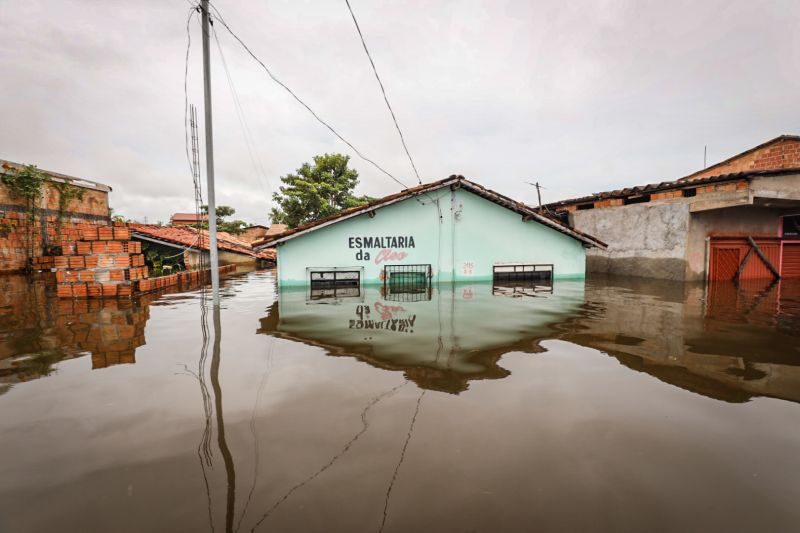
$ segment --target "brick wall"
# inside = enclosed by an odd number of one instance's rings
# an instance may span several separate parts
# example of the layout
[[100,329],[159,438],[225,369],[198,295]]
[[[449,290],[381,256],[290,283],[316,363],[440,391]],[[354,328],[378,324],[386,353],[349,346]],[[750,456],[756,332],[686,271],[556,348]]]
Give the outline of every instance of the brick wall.
[[73,240],[62,240],[62,255],[40,258],[36,264],[41,268],[53,268],[56,272],[58,297],[97,298],[129,297],[136,291],[136,280],[148,278],[148,271],[141,250],[141,242],[130,241],[131,235],[130,229],[123,223],[116,223],[112,226],[88,227],[80,230]]
[[694,174],[685,179],[692,180],[704,177],[733,173],[762,170],[767,170],[793,168],[800,168],[800,140],[790,139],[781,139],[776,142],[737,157]]
[[18,272],[27,268],[29,256],[33,260],[46,254],[48,246],[59,245],[65,236],[86,227],[105,226],[109,224],[108,191],[83,188],[84,194],[82,199],[75,199],[68,203],[62,217],[58,212],[59,192],[52,184],[45,184],[42,197],[37,206],[35,221],[31,222],[23,201],[12,196],[4,185],[0,184],[0,272]]

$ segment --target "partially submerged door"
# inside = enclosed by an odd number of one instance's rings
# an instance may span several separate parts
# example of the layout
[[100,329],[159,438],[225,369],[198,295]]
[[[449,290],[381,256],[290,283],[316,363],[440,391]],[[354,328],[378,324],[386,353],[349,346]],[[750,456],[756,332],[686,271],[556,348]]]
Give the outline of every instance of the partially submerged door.
[[734,248],[712,247],[711,250],[710,271],[709,278],[711,280],[723,281],[732,280],[739,268],[741,252],[740,248]]

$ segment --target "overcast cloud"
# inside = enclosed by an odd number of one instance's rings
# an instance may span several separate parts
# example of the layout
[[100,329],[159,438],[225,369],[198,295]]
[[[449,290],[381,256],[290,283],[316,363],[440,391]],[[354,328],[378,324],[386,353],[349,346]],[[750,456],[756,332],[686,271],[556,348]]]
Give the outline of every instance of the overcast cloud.
[[[518,199],[533,203],[536,192],[523,182],[536,179],[545,185],[545,202],[616,188],[680,177],[701,168],[705,144],[712,163],[784,133],[800,133],[800,31],[800,4],[795,0],[760,2],[733,0],[709,1],[413,1],[351,0],[424,182],[458,173]],[[0,157],[112,185],[111,206],[129,218],[167,221],[173,211],[193,211],[193,190],[184,151],[183,88],[188,0],[0,0],[3,35],[0,45]],[[215,0],[226,21],[270,68],[357,147],[410,185],[414,179],[343,0]],[[239,218],[265,224],[278,179],[318,153],[352,153],[270,80],[220,26],[219,39],[256,145],[256,165],[250,159],[216,47],[212,58],[218,203],[235,206]],[[398,191],[398,185],[355,156],[351,162],[361,175],[360,194],[383,195]],[[199,22],[193,19],[189,101],[203,104]]]

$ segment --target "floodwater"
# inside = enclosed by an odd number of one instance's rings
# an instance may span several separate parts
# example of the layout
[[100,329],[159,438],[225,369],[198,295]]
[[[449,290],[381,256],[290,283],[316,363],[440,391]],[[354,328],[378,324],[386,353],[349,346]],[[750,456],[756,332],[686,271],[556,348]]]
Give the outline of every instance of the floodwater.
[[257,271],[225,279],[221,313],[204,312],[200,291],[149,296],[133,302],[57,301],[44,283],[28,285],[15,278],[0,278],[0,532],[357,531],[797,531],[800,519],[800,285],[796,283],[698,286],[648,281],[590,279],[587,283],[557,282],[554,287],[496,287],[477,283],[386,295],[376,288],[340,292],[332,299],[302,290],[277,292],[273,272]]

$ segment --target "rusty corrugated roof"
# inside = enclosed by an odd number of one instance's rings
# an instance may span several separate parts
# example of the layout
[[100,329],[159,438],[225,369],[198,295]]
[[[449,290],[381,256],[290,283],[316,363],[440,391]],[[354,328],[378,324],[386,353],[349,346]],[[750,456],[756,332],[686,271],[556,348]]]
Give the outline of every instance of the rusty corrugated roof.
[[294,228],[277,235],[266,236],[263,240],[252,243],[255,249],[261,249],[273,246],[279,243],[337,222],[410,198],[417,197],[447,186],[463,188],[475,194],[518,213],[530,220],[534,220],[580,241],[590,246],[605,248],[606,244],[598,239],[577,230],[571,228],[557,220],[538,212],[536,209],[486,188],[459,175],[452,175],[444,179],[410,188],[363,205],[347,209],[315,221]]
[[[142,236],[172,244],[177,244],[186,247],[192,247],[208,251],[209,247],[208,231],[202,228],[198,239],[197,228],[185,227],[175,227],[139,224],[129,224],[131,231]],[[275,250],[256,250],[248,243],[224,232],[218,232],[218,249],[251,256],[261,259],[275,261]]]

